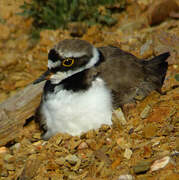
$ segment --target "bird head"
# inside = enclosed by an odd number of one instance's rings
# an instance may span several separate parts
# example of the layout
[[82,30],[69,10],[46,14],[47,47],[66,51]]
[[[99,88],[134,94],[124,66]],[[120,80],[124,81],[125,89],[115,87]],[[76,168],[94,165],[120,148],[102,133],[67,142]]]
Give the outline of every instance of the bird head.
[[35,79],[34,84],[41,82],[41,81],[49,79],[52,83],[53,84],[57,84],[64,79],[69,77],[86,69],[88,69],[94,66],[97,64],[100,58],[100,54],[97,48],[96,48],[89,43],[83,40],[75,39],[68,39],[61,41],[50,50],[48,54],[48,70],[44,73],[36,80]]

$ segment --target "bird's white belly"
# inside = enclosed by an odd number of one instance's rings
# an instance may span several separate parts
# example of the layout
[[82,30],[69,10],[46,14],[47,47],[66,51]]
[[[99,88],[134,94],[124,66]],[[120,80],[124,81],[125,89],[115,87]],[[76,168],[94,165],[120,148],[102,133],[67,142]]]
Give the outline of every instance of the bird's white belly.
[[57,93],[55,95],[51,94],[50,95],[47,101],[43,103],[42,109],[42,113],[44,114],[46,118],[47,127],[48,131],[45,135],[47,139],[48,138],[55,134],[59,132],[66,133],[73,135],[79,135],[83,132],[85,132],[91,129],[97,129],[103,124],[111,125],[112,123],[111,119],[112,113],[112,100],[110,91],[106,87],[102,79],[98,78],[92,83],[92,86],[88,90],[79,92],[68,91],[66,90],[61,90]]

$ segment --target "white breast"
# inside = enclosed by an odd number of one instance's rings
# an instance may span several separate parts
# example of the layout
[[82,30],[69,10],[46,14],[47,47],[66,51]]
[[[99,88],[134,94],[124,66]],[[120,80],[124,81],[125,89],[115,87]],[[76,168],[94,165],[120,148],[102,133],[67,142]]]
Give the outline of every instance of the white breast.
[[64,90],[63,89],[59,91],[55,94],[49,94],[48,100],[43,103],[41,111],[45,115],[47,124],[48,130],[43,139],[47,139],[53,135],[59,132],[66,133],[73,135],[79,135],[83,132],[85,132],[91,129],[97,129],[103,124],[111,125],[112,123],[111,119],[112,113],[112,101],[110,91],[106,87],[102,79],[98,78],[92,83],[92,86],[86,91],[76,92]]

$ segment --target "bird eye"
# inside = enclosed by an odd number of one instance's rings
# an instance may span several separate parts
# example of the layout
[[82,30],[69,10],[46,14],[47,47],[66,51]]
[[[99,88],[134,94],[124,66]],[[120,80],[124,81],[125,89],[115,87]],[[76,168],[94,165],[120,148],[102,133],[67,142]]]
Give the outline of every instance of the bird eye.
[[74,59],[72,58],[68,58],[64,60],[63,59],[62,65],[66,67],[71,67],[73,65],[74,61]]

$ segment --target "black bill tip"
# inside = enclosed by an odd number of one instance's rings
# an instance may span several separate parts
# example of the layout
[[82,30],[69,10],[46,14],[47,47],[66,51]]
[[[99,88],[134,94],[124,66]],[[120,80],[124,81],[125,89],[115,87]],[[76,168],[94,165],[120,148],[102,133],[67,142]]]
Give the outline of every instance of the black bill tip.
[[40,77],[33,82],[33,84],[37,84],[45,80],[46,80],[46,78],[49,74],[50,76],[51,71],[50,73],[50,70],[47,70],[47,71],[43,73]]

